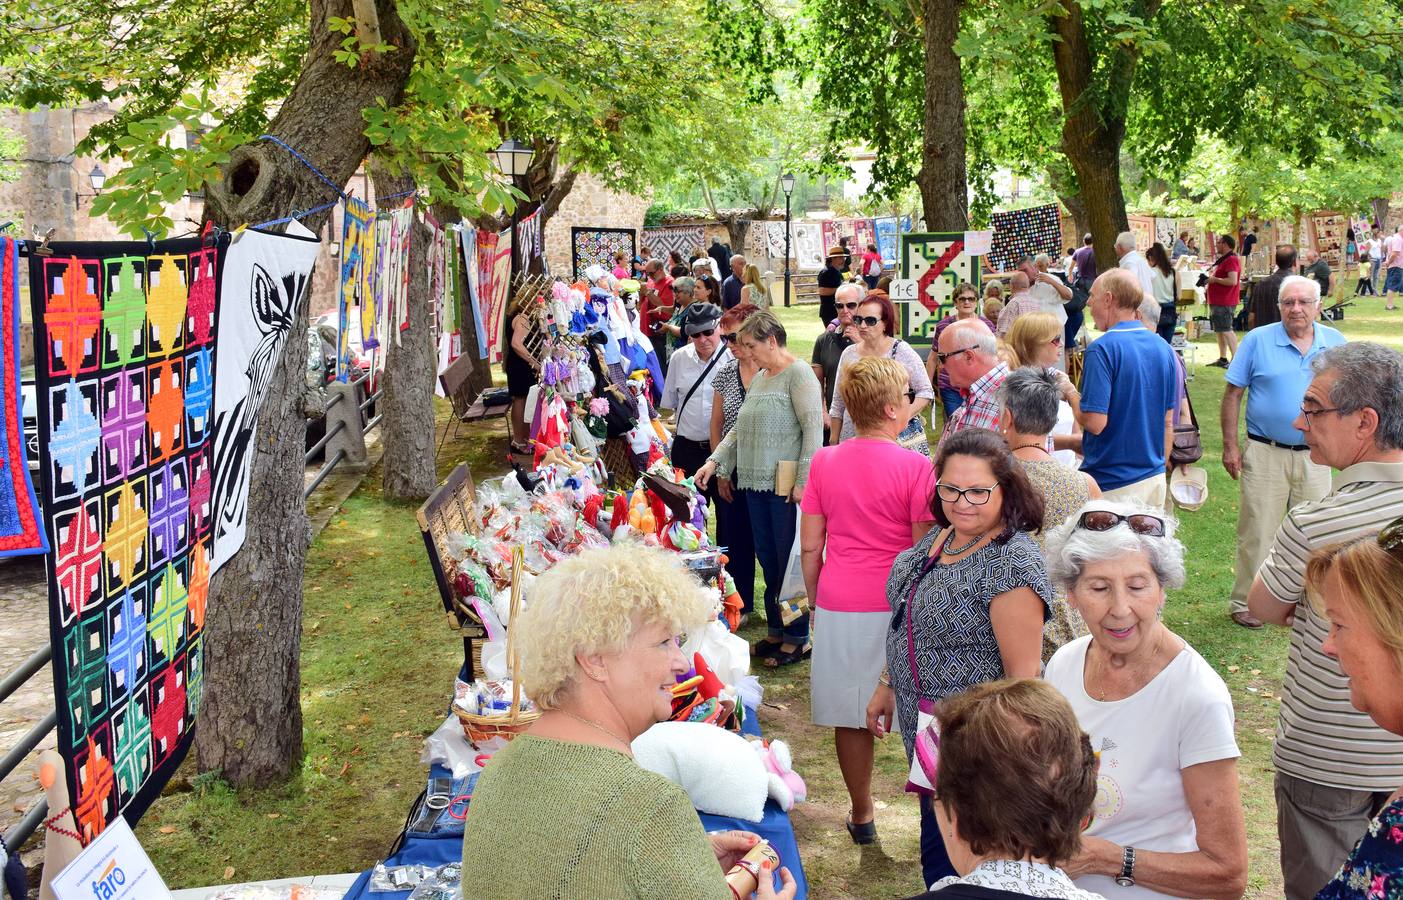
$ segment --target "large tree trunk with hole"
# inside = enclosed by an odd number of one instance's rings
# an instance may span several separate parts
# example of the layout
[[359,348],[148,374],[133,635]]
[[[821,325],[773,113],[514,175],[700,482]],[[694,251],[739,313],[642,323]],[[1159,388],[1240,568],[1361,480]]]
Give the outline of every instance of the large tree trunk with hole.
[[[1087,30],[1088,25],[1078,0],[1063,0],[1057,14],[1050,16],[1050,25],[1057,39],[1050,40],[1064,113],[1063,150],[1073,168],[1086,209],[1087,226],[1093,237],[1099,271],[1117,266],[1114,244],[1116,236],[1129,228],[1120,176],[1120,150],[1124,136],[1129,94],[1137,58],[1133,48],[1115,48],[1103,71],[1098,72]],[[1145,0],[1135,11],[1148,20],[1158,8],[1158,0]]]
[[962,231],[968,228],[965,102],[961,60],[953,48],[959,30],[963,0],[923,0],[925,62],[924,103],[924,126],[921,168],[917,175],[926,226],[929,231]]
[[[258,440],[252,463],[246,543],[213,579],[204,643],[205,661],[204,693],[195,744],[200,771],[220,772],[233,785],[262,785],[295,772],[303,750],[299,663],[304,562],[311,535],[302,498],[307,390],[305,378],[307,307],[300,305],[258,417]],[[394,0],[376,0],[382,40],[399,48],[394,52],[371,56],[352,69],[332,59],[342,39],[325,27],[328,17],[354,18],[351,0],[309,0],[310,43],[298,81],[266,130],[306,156],[337,186],[347,183],[369,151],[361,111],[382,98],[391,105],[399,104],[415,54],[415,44],[398,15]],[[331,188],[278,145],[264,142],[237,147],[223,170],[223,181],[206,186],[206,218],[228,226],[273,219],[327,202]],[[320,230],[330,213],[322,212],[302,220],[313,231]]]
[[[433,335],[434,311],[428,289],[428,255],[430,231],[416,210],[410,236],[407,299],[408,328],[389,338],[380,408],[383,417],[380,430],[384,448],[382,462],[384,495],[390,499],[421,500],[431,495],[437,483],[434,455],[435,426],[434,391],[438,358]],[[412,178],[391,175],[372,162],[371,170],[376,196],[382,197],[414,190]]]

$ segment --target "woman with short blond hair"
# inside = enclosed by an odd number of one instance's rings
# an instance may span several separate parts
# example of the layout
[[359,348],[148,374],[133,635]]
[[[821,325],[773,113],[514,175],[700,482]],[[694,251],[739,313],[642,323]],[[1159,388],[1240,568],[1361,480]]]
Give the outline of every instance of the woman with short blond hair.
[[[707,836],[686,793],[675,784],[638,766],[632,759],[631,741],[671,714],[671,687],[691,666],[680,650],[681,634],[704,625],[715,604],[711,593],[668,551],[631,544],[585,551],[561,562],[539,577],[527,591],[526,605],[510,625],[521,655],[521,688],[544,712],[530,728],[495,754],[477,782],[467,814],[463,850],[465,859],[493,859],[493,893],[479,885],[473,896],[629,898],[679,896],[735,900],[724,873],[759,840],[754,834],[733,831]],[[783,869],[781,897],[794,897],[794,881]],[[775,896],[768,878],[763,877],[759,897]]]
[[815,620],[824,622],[816,629],[811,674],[811,713],[814,724],[835,729],[836,756],[852,802],[846,825],[854,842],[867,845],[876,839],[874,803],[870,792],[874,748],[873,733],[867,729],[866,708],[881,675],[890,610],[885,597],[884,578],[898,554],[912,546],[930,530],[934,517],[930,507],[935,481],[930,459],[899,444],[899,437],[910,418],[909,371],[894,358],[864,356],[847,367],[838,388],[856,432],[848,441],[818,450],[810,466],[809,482],[801,506],[800,544],[806,589],[815,606]]

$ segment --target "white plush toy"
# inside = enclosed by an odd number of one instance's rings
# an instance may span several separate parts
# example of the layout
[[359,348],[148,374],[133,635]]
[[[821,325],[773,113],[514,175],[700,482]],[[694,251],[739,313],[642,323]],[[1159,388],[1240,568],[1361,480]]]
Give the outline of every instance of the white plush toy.
[[632,747],[637,764],[679,785],[686,791],[694,807],[701,812],[758,822],[762,819],[772,780],[761,758],[743,737],[713,725],[699,722],[663,722],[655,725],[633,741]]
[[768,778],[768,795],[786,812],[790,812],[796,802],[804,802],[808,796],[805,782],[793,769],[792,754],[783,740],[766,741],[759,738],[749,738],[750,745],[762,763]]

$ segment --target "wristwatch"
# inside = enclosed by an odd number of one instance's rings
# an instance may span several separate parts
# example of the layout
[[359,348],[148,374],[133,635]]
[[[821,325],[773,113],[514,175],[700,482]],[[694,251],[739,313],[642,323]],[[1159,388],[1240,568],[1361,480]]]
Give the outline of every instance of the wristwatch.
[[1126,846],[1123,851],[1122,866],[1120,873],[1115,878],[1115,882],[1120,886],[1125,887],[1134,886],[1136,882],[1133,876],[1135,861],[1135,853],[1134,848],[1130,846]]

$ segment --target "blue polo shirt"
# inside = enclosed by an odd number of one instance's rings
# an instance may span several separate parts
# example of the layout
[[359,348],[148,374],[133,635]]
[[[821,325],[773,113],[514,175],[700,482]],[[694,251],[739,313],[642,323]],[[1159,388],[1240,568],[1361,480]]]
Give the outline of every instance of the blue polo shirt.
[[1247,391],[1246,417],[1248,433],[1291,445],[1304,445],[1304,435],[1291,424],[1297,418],[1304,394],[1313,376],[1309,361],[1326,349],[1345,343],[1346,339],[1337,329],[1315,322],[1313,344],[1304,356],[1289,338],[1281,322],[1251,330],[1243,339],[1226,374],[1226,381]]
[[1092,475],[1102,490],[1113,490],[1165,473],[1165,416],[1176,404],[1179,371],[1169,344],[1136,321],[1118,323],[1090,345],[1085,354],[1081,403],[1083,412],[1107,414],[1108,422],[1100,434],[1084,433],[1082,470]]

